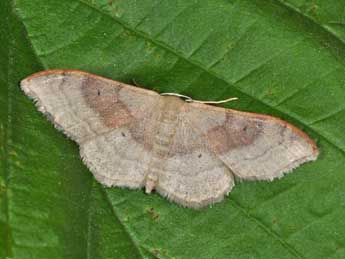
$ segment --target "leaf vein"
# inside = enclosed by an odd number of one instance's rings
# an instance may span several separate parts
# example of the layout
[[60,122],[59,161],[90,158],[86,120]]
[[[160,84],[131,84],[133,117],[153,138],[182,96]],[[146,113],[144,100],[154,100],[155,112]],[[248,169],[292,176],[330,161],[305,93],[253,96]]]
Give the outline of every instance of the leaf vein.
[[244,75],[240,78],[233,82],[231,83],[234,84],[234,85],[242,81],[247,78],[252,74],[257,71],[261,68],[263,67],[275,58],[280,56],[281,55],[282,55],[289,51],[291,48],[296,46],[302,42],[304,41],[302,40],[300,41],[294,42],[294,43],[279,51],[275,53],[266,59],[256,67],[250,70]]
[[[123,223],[123,221],[121,221],[119,216],[112,203],[109,197],[104,188],[100,188],[102,192],[104,197],[110,208],[113,215],[115,216],[129,238],[131,242],[137,251],[141,256],[143,258],[145,258],[145,256],[140,248],[141,247],[137,240],[135,239],[128,228],[126,224]],[[154,256],[154,254],[151,255]]]
[[345,40],[341,39],[338,35],[328,28],[328,26],[323,25],[319,23],[313,18],[312,17],[307,15],[294,6],[293,5],[281,0],[274,0],[281,6],[285,8],[295,12],[299,14],[308,20],[312,22],[320,28],[338,40],[344,44],[345,44]]
[[337,115],[345,110],[345,107],[341,107],[341,108],[328,114],[327,115],[316,120],[311,122],[310,125],[313,125],[326,120],[332,117]]
[[314,80],[304,85],[300,88],[295,91],[294,91],[290,94],[286,96],[277,103],[276,106],[279,106],[286,102],[290,100],[299,93],[299,92],[304,90],[311,86],[314,83],[326,77],[340,69],[342,67],[337,67],[339,68],[332,69],[328,71],[327,72],[320,75],[321,76]]
[[273,231],[264,225],[260,220],[255,217],[250,215],[246,209],[241,206],[238,202],[233,199],[232,198],[233,203],[238,210],[242,212],[242,214],[246,216],[246,217],[254,222],[265,232],[270,236],[275,238],[276,240],[282,244],[282,246],[297,258],[304,258],[298,251],[284,240],[277,234]]

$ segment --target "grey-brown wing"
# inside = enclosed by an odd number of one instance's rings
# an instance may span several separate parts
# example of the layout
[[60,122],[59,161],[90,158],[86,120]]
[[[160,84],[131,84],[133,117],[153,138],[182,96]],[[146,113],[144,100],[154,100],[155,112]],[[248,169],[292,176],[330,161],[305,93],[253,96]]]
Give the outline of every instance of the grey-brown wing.
[[196,103],[191,103],[185,117],[192,125],[203,133],[203,137],[209,147],[231,170],[238,178],[249,180],[272,180],[277,177],[281,177],[285,173],[290,171],[305,162],[315,160],[318,154],[318,150],[314,142],[304,133],[290,124],[275,117],[220,108]]
[[38,109],[42,112],[60,129],[79,144],[82,158],[99,181],[109,186],[142,187],[150,155],[151,132],[155,119],[155,106],[160,97],[157,93],[127,85],[84,72],[71,70],[51,70],[35,74],[23,80],[20,85],[26,94],[35,100]]
[[174,135],[166,157],[162,161],[161,171],[159,175],[156,190],[164,196],[184,206],[198,208],[220,201],[229,193],[234,185],[234,179],[232,174],[228,167],[208,148],[206,143],[198,130],[193,129],[191,125],[184,120],[182,111],[179,116],[175,129]]

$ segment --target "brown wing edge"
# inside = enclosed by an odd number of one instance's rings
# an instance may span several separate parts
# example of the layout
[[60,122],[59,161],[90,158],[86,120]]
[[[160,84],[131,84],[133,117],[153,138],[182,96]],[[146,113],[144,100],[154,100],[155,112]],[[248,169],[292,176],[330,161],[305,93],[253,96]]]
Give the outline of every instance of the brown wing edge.
[[41,77],[53,75],[62,75],[67,74],[79,76],[89,77],[94,79],[112,83],[117,85],[119,87],[124,87],[131,90],[144,95],[158,96],[159,94],[151,90],[149,90],[130,85],[114,80],[97,75],[87,72],[81,70],[71,69],[52,69],[48,70],[45,70],[34,73],[23,79],[20,83],[21,88],[25,94],[33,100],[35,105],[40,112],[44,114],[44,115],[49,121],[53,123],[54,127],[65,134],[68,137],[74,141],[76,141],[76,139],[65,131],[62,126],[57,123],[53,118],[53,115],[46,111],[43,105],[41,100],[33,93],[30,90],[27,86],[30,82],[30,81]]
[[45,70],[34,73],[22,80],[22,83],[26,81],[30,81],[33,79],[40,77],[51,75],[73,74],[79,76],[87,76],[94,79],[111,82],[120,85],[121,87],[125,87],[137,92],[144,94],[155,95],[155,96],[159,95],[157,92],[150,90],[123,83],[118,81],[101,76],[90,73],[85,71],[74,69],[51,69],[49,70]]
[[308,135],[303,131],[290,123],[274,116],[270,115],[251,112],[247,112],[235,110],[233,109],[214,106],[202,104],[200,103],[191,103],[191,104],[199,109],[214,110],[216,110],[224,112],[229,112],[246,117],[252,117],[264,119],[268,120],[272,120],[278,123],[282,124],[293,131],[295,133],[300,136],[307,142],[312,146],[314,158],[313,160],[315,160],[319,154],[319,150],[314,140]]
[[[20,86],[22,90],[34,103],[39,112],[41,112],[48,121],[52,123],[52,124],[56,129],[64,134],[69,138],[76,142],[78,142],[77,141],[74,136],[70,135],[67,131],[65,131],[63,126],[54,121],[54,116],[46,110],[41,100],[37,95],[33,93],[29,87],[26,86],[30,83],[31,79],[37,78],[50,73],[46,73],[46,71],[42,71],[33,74],[25,78],[20,82]],[[54,70],[50,70],[48,71],[52,71]],[[63,70],[58,70],[61,71]]]

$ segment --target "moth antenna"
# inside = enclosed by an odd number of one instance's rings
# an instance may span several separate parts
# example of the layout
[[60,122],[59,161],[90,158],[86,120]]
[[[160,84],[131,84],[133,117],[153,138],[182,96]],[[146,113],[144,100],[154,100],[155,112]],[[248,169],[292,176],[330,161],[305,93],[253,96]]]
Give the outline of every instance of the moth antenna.
[[184,95],[176,93],[162,93],[159,95],[164,96],[174,96],[179,97],[185,101],[188,102],[192,102],[194,101],[191,97]]
[[237,97],[232,97],[227,99],[216,101],[208,101],[192,100],[192,102],[194,102],[206,104],[220,104],[229,102],[240,99]]
[[182,98],[183,100],[187,102],[191,102],[207,104],[220,104],[232,101],[240,99],[237,97],[232,97],[227,99],[216,101],[209,101],[195,100],[188,96],[176,93],[162,93],[159,95],[166,96],[174,96]]

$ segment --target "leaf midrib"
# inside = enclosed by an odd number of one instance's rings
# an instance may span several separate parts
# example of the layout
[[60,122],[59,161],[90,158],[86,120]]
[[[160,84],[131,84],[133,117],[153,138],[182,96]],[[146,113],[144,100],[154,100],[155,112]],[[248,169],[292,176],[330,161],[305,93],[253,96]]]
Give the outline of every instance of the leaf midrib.
[[[125,232],[128,236],[131,242],[140,256],[143,258],[145,258],[145,257],[140,247],[140,245],[137,241],[130,233],[130,231],[127,226],[122,220],[121,222],[121,218],[115,208],[112,204],[110,199],[104,188],[100,188],[104,198],[109,206],[112,213],[118,220],[118,221],[123,228]],[[151,253],[151,254],[155,259],[156,257],[155,255]],[[146,251],[149,252],[151,251]]]

